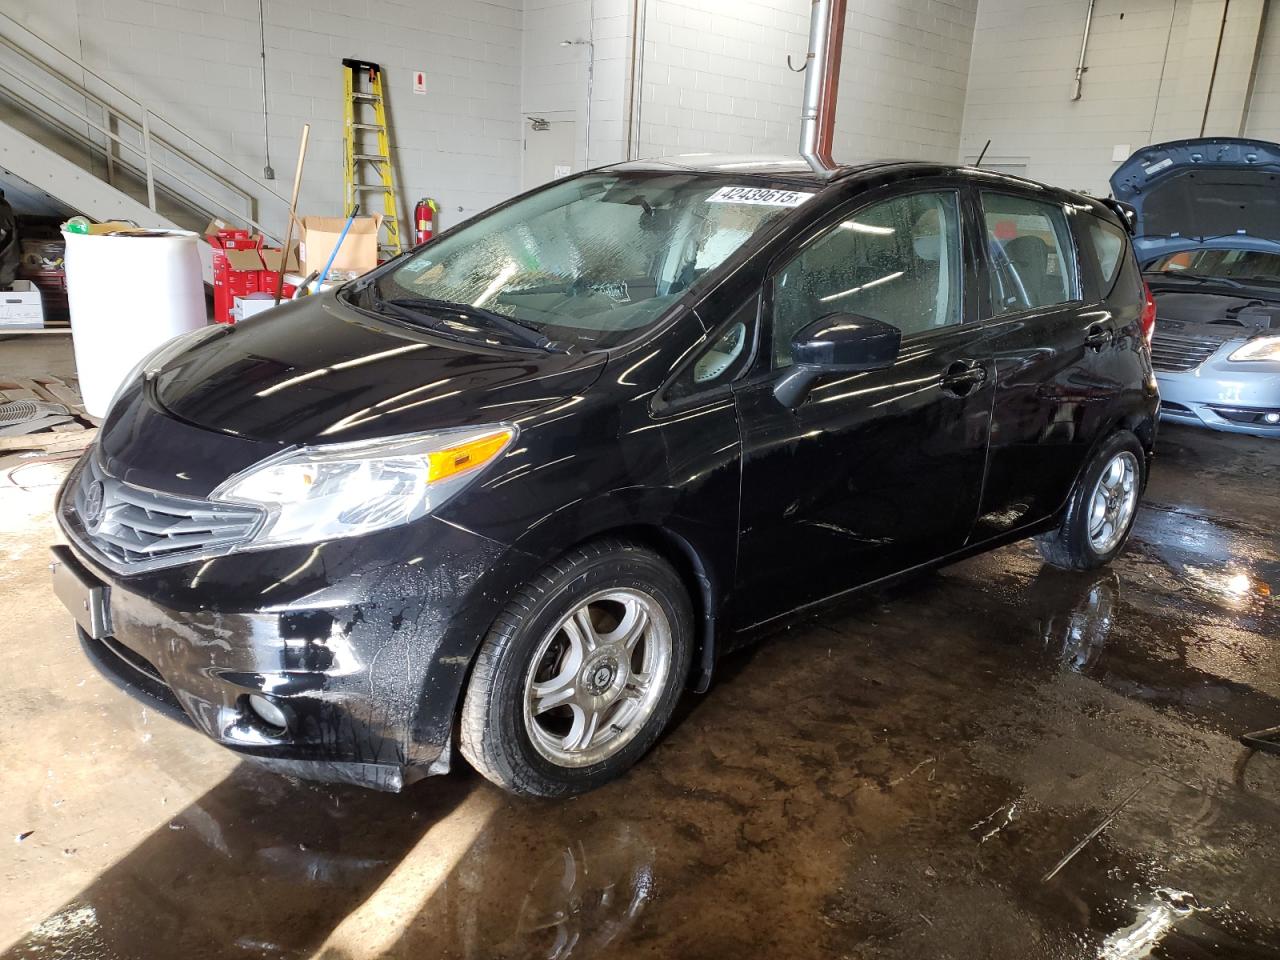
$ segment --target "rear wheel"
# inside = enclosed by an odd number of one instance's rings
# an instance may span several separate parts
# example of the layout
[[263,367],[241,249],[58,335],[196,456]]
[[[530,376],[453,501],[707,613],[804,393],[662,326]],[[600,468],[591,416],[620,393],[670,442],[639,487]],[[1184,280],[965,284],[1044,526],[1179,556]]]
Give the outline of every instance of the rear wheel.
[[1136,515],[1139,497],[1145,485],[1145,453],[1135,435],[1128,431],[1119,431],[1111,436],[1096,453],[1081,476],[1072,494],[1061,526],[1051,533],[1036,538],[1038,549],[1047,562],[1065,569],[1086,570],[1104,565],[1120,552],[1128,538]]
[[461,752],[488,779],[513,792],[536,796],[561,796],[583,792],[617,777],[649,749],[669,720],[689,670],[692,648],[692,618],[689,600],[677,575],[662,558],[634,544],[611,540],[585,545],[545,568],[509,602],[482,645],[464,701],[461,722]]

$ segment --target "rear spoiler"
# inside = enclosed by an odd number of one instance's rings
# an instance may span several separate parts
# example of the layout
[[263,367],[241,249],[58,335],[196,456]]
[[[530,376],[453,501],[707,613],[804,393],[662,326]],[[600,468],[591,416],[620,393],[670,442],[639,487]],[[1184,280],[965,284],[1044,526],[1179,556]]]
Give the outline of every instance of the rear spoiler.
[[1137,217],[1135,208],[1130,204],[1110,197],[1096,199],[1120,218],[1131,237],[1136,235],[1136,223]]

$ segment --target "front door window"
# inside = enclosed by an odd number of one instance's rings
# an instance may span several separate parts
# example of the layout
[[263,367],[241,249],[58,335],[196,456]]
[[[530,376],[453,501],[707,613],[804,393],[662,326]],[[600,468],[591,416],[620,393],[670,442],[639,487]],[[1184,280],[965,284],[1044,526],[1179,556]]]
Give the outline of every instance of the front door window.
[[775,278],[773,339],[775,366],[790,365],[792,336],[809,322],[832,312],[852,313],[890,323],[907,335],[962,322],[961,280],[962,266],[958,199],[954,191],[915,193],[874,204],[848,216],[795,257]]

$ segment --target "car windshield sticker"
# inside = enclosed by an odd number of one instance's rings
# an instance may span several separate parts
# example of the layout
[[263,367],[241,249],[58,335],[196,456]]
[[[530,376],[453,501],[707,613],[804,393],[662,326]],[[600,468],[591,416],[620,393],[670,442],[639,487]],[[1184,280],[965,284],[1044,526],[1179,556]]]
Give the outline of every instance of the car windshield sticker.
[[722,187],[707,199],[707,203],[726,203],[789,207],[799,206],[813,196],[813,192],[807,192],[740,186]]

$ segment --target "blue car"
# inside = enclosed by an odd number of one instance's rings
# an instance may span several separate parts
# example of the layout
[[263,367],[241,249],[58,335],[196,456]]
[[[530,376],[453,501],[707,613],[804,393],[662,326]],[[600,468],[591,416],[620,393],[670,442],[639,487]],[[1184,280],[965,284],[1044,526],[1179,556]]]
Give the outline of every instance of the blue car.
[[1280,437],[1280,189],[1280,143],[1234,138],[1202,138],[1152,145],[1134,153],[1110,179],[1114,196],[1133,207],[1136,252],[1158,307],[1152,348],[1152,362],[1160,389],[1162,418],[1223,431]]

